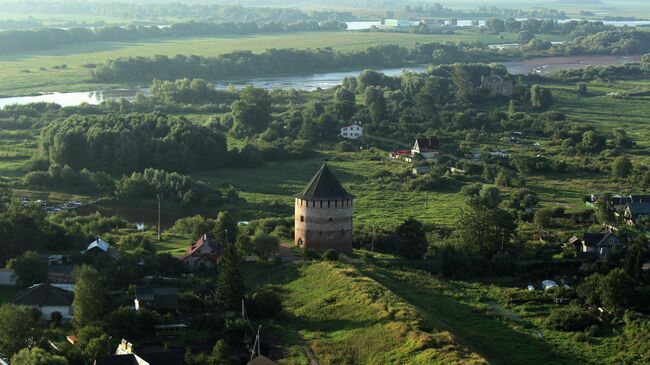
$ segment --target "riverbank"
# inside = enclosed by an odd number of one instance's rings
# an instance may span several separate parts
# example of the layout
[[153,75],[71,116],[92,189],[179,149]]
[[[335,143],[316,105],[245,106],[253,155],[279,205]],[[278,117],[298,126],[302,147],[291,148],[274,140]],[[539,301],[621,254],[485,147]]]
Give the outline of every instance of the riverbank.
[[[83,103],[98,104],[105,100],[123,98],[129,100],[133,99],[138,92],[149,95],[149,85],[109,84],[84,84],[86,89],[67,91],[63,89],[58,92],[33,96],[21,96],[0,98],[0,108],[13,104],[25,104],[39,102],[47,102],[56,103],[62,106],[74,106]],[[241,88],[249,85],[269,90],[274,89],[293,89],[311,91],[320,88],[330,88],[339,85],[347,77],[356,77],[364,69],[351,69],[351,70],[317,73],[289,76],[281,76],[223,81],[214,82],[216,89]],[[530,58],[516,61],[502,62],[511,74],[548,73],[563,69],[573,69],[591,66],[601,66],[614,65],[640,61],[641,56],[603,56],[594,55],[590,56],[571,56]],[[375,69],[389,76],[399,76],[403,71],[416,72],[422,72],[426,71],[426,65],[409,65],[411,66]],[[93,90],[88,89],[92,86],[97,88]]]
[[[45,51],[12,54],[0,57],[0,94],[17,96],[51,92],[66,92],[123,88],[129,85],[113,85],[108,87],[95,83],[90,83],[90,73],[95,65],[114,58],[135,56],[150,57],[158,55],[166,55],[172,57],[179,54],[205,56],[215,56],[240,50],[247,50],[257,53],[273,48],[277,49],[290,48],[300,49],[329,47],[335,50],[350,51],[362,49],[379,44],[391,44],[411,48],[418,43],[441,42],[478,42],[489,44],[516,42],[517,34],[512,33],[504,34],[502,40],[499,35],[482,34],[470,31],[459,31],[452,35],[433,35],[390,33],[372,33],[357,31],[345,32],[301,32],[285,34],[183,38],[150,39],[145,42],[98,42],[81,45],[73,45]],[[561,41],[561,38],[554,37],[547,40]]]

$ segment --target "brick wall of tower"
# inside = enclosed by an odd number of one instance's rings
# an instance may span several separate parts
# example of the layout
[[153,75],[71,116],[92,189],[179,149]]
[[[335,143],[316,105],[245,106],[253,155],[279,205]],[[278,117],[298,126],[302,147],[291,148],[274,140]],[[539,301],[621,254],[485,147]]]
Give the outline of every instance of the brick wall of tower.
[[344,200],[311,200],[295,199],[295,237],[294,241],[295,245],[300,247],[318,252],[323,252],[329,249],[334,249],[340,252],[348,253],[352,253],[352,229],[353,203],[352,199]]

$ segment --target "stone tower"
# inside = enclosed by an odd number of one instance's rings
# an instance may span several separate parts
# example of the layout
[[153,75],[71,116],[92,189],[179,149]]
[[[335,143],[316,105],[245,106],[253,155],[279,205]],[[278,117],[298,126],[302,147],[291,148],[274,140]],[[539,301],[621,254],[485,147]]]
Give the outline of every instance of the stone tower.
[[352,235],[353,197],[341,185],[326,164],[323,165],[302,192],[295,195],[295,246],[319,252],[334,249],[340,252],[352,253]]

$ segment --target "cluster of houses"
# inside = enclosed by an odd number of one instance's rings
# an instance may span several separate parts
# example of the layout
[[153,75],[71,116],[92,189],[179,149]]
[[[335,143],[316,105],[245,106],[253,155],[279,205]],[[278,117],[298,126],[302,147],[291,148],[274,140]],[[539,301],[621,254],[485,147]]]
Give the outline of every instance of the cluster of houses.
[[[629,195],[612,195],[610,204],[614,210],[617,217],[622,217],[625,222],[629,225],[635,225],[640,219],[644,219],[646,217],[650,217],[650,195],[631,194]],[[594,207],[600,196],[596,194],[592,194],[586,201],[586,205],[590,207]]]
[[[425,26],[431,29],[446,28],[454,28],[463,26],[462,23],[457,19],[428,19],[426,20],[422,19],[414,21],[409,19],[401,18],[380,18],[380,27],[390,29],[402,29],[414,27]],[[466,22],[464,26],[479,26],[480,24],[479,20],[471,20]]]
[[[579,256],[583,257],[598,258],[606,258],[611,252],[620,252],[625,249],[626,245],[617,235],[617,228],[609,225],[601,232],[584,232],[581,237],[572,236],[564,246],[573,248]],[[616,195],[611,197],[610,203],[615,212],[616,216],[621,217],[626,224],[631,225],[637,224],[639,220],[645,217],[650,218],[650,195],[642,195],[632,194],[630,195]],[[600,195],[592,194],[587,198],[585,203],[588,207],[595,208],[596,202],[600,199]]]
[[[73,210],[84,206],[84,203],[74,200],[69,201],[59,204],[51,205],[48,200],[39,199],[39,200],[34,201],[34,204],[44,207],[43,208],[46,212],[51,214],[60,212],[64,211]],[[27,197],[21,197],[20,203],[24,206],[32,204],[31,200]]]

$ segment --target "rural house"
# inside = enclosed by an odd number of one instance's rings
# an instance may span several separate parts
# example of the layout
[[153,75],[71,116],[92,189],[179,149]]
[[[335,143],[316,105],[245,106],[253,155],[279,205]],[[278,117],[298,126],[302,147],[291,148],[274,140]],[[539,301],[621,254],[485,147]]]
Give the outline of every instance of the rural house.
[[601,258],[605,258],[609,253],[616,249],[622,249],[624,245],[616,236],[613,232],[607,231],[606,232],[596,233],[584,233],[582,239],[582,248],[581,252],[583,255]]
[[481,87],[490,90],[491,92],[507,96],[509,96],[513,93],[514,85],[514,81],[509,78],[504,78],[498,75],[492,75],[487,77],[483,77],[481,81]]
[[340,132],[340,136],[347,139],[353,139],[355,140],[361,138],[363,135],[363,128],[359,123],[355,123],[348,126],[341,128]]
[[47,321],[51,320],[52,313],[57,312],[61,313],[64,319],[72,319],[72,313],[73,292],[45,283],[40,284],[36,284],[25,290],[17,294],[11,303],[19,305],[31,306],[38,307],[41,312],[41,319]]
[[106,254],[110,256],[111,258],[115,259],[119,259],[119,253],[112,248],[109,243],[103,240],[99,237],[97,237],[96,240],[90,243],[84,253],[87,255],[91,255],[93,256]]
[[205,234],[188,248],[185,254],[179,258],[185,265],[191,268],[195,268],[203,265],[208,268],[215,267],[221,254],[222,249],[215,240],[211,239]]
[[134,305],[136,310],[140,310],[142,307],[160,312],[172,312],[177,310],[178,306],[178,293],[177,288],[150,288],[136,287],[135,294]]
[[650,216],[650,203],[640,202],[631,202],[633,203],[628,203],[626,207],[624,212],[624,216],[626,220],[629,225],[634,225],[640,218]]
[[439,141],[436,137],[431,137],[427,138],[417,138],[411,150],[412,156],[416,156],[416,154],[422,155],[425,159],[429,160],[437,158],[440,152],[441,148]]

